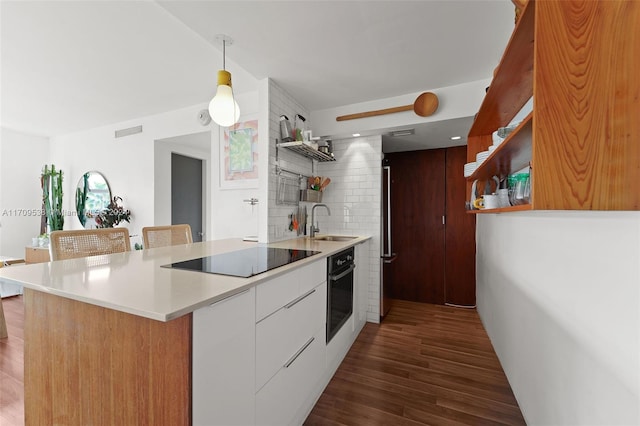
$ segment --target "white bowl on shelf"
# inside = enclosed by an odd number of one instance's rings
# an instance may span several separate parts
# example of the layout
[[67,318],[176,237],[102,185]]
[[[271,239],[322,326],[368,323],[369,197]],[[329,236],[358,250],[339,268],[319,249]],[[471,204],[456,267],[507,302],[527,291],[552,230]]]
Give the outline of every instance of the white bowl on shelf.
[[499,136],[498,137],[498,132],[496,129],[496,131],[492,133],[492,136],[493,146],[499,146],[504,140],[505,139]]
[[475,171],[477,167],[477,163],[475,162],[469,162],[471,163],[466,163],[464,166],[464,177],[467,177],[471,175]]
[[477,165],[479,165],[487,159],[490,154],[490,152],[488,151],[480,151],[482,152],[478,152],[476,156],[476,161]]

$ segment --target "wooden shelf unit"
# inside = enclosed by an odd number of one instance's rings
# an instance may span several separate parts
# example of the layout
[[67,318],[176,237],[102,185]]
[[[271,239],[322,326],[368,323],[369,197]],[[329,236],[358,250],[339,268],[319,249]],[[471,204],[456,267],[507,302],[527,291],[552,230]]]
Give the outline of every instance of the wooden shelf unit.
[[[640,2],[593,2],[577,0],[529,0],[514,31],[468,136],[468,162],[475,161],[476,153],[486,150],[492,143],[491,134],[500,127],[505,127],[532,96],[533,111],[468,179],[469,190],[474,179],[485,181],[494,175],[503,176],[514,173],[530,164],[532,169],[531,195],[533,203],[526,209],[541,210],[640,210],[640,73],[640,37],[633,37],[640,22]],[[495,211],[521,211],[520,206]]]

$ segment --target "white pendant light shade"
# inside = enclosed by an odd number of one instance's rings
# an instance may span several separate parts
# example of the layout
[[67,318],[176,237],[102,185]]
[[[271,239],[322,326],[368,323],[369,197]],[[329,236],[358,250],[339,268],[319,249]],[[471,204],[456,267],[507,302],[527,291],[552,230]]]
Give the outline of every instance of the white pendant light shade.
[[214,122],[221,126],[228,127],[238,122],[240,115],[240,110],[238,105],[233,96],[233,92],[231,87],[227,85],[219,85],[216,94],[209,104],[209,112]]
[[231,80],[231,75],[225,68],[225,55],[226,45],[234,42],[231,38],[223,34],[220,34],[215,37],[222,42],[223,52],[223,69],[218,71],[217,78],[217,90],[216,94],[209,104],[209,113],[214,122],[223,127],[228,127],[233,125],[238,122],[240,115],[240,110],[238,105],[234,98]]

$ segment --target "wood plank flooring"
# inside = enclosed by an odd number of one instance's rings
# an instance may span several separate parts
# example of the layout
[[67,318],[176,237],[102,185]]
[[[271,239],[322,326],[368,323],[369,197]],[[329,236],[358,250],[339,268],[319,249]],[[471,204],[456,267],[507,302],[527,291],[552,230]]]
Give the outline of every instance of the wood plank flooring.
[[485,331],[475,310],[393,300],[390,312],[380,325],[367,323],[333,378],[304,423],[310,425],[521,425],[525,423],[510,387]]
[[[471,310],[393,300],[390,312],[381,325],[367,323],[332,380],[306,420],[306,425],[521,425],[525,423],[497,358],[475,310]],[[0,341],[0,426],[24,425],[23,348],[24,314],[22,296],[3,299],[9,337]]]
[[24,384],[23,380],[24,372],[24,313],[22,295],[2,299],[9,337],[0,340],[0,425],[13,426],[24,425]]

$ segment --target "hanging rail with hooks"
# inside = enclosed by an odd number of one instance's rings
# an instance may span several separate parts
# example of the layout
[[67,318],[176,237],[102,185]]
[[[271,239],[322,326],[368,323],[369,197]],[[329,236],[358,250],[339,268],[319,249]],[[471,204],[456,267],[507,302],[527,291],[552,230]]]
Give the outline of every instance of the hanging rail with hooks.
[[279,175],[282,173],[287,173],[291,175],[296,176],[301,179],[306,178],[304,179],[308,179],[310,176],[305,175],[298,172],[292,171],[281,167],[277,165],[275,166],[276,174]]

